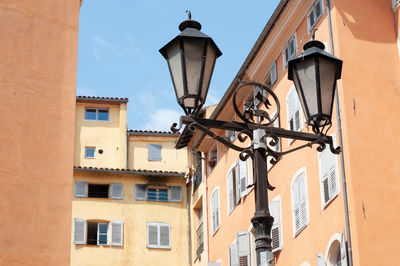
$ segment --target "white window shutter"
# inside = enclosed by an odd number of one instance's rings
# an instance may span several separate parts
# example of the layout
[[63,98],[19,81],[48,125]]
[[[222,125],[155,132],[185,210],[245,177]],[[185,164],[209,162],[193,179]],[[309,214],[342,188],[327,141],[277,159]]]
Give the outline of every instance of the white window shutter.
[[274,252],[278,250],[282,249],[281,229],[280,212],[280,200],[273,200],[273,201],[269,203],[270,214],[274,219],[273,225],[271,230],[272,246],[272,251]]
[[74,188],[75,186],[74,192],[74,196],[77,197],[87,197],[87,186],[88,188],[87,182],[79,181],[75,181]]
[[340,247],[341,261],[341,266],[346,266],[348,265],[347,260],[346,244],[344,232],[344,229],[343,229],[341,237]]
[[219,227],[219,201],[218,197],[219,190],[215,190],[213,194],[212,193],[211,201],[212,207],[211,205],[212,217],[212,232],[214,233]]
[[297,178],[293,181],[292,186],[292,197],[293,211],[294,229],[294,230],[296,234],[301,227],[300,216],[300,207],[299,209],[300,197],[298,183],[298,178]]
[[229,215],[232,211],[234,207],[234,194],[235,192],[233,190],[233,173],[232,169],[231,169],[228,174],[228,208],[228,213]]
[[239,266],[239,259],[237,251],[238,251],[237,246],[236,240],[231,246],[230,244],[229,251],[229,266]]
[[324,266],[328,265],[326,263],[326,261],[322,254],[317,254],[317,266]]
[[247,162],[239,159],[239,163],[240,187],[240,197],[245,197],[243,196],[247,195]]
[[87,220],[76,218],[74,220],[74,243],[77,244],[86,244],[86,230],[87,226],[86,221]]
[[170,246],[170,226],[168,225],[159,225],[160,237],[160,242],[159,242],[161,247],[165,247],[169,248]]
[[159,245],[158,236],[158,225],[152,224],[148,224],[147,227],[148,227],[147,230],[148,240],[147,238],[148,243],[147,243],[149,247],[156,247]]
[[172,186],[168,189],[170,189],[170,201],[173,202],[181,202],[182,200],[182,194],[181,187],[179,186]]
[[239,165],[238,163],[235,167],[235,173],[234,180],[236,187],[236,192],[235,190],[236,196],[236,204],[238,204],[240,200],[241,196],[240,185],[240,172]]
[[162,159],[161,154],[162,147],[161,145],[153,144],[148,144],[148,160],[152,160],[150,161],[156,160],[160,160]]
[[239,265],[242,266],[250,266],[250,239],[249,232],[245,231],[239,231],[241,232],[237,232],[237,245],[238,249]]
[[110,189],[110,198],[115,199],[123,199],[123,184],[119,183],[112,183]]
[[301,217],[301,223],[302,227],[308,224],[308,200],[306,184],[306,177],[304,172],[302,172],[299,176],[299,182],[301,197],[300,196],[301,205],[300,203]]
[[275,60],[270,69],[270,84],[271,86],[276,82],[277,78],[277,71],[276,62]]
[[123,221],[112,221],[110,222],[111,226],[111,245],[118,246],[123,246]]
[[143,184],[135,184],[135,200],[146,200],[146,195],[147,185]]

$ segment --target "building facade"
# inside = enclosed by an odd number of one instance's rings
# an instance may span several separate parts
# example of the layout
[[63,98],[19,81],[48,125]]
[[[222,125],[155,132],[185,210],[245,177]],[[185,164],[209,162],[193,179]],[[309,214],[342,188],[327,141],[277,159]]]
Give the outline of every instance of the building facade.
[[70,265],[70,243],[72,170],[75,98],[80,0],[55,1],[44,0],[42,1],[1,1],[0,6],[1,37],[0,46],[1,61],[0,68],[0,120],[1,124],[0,137],[1,144],[0,153],[0,182],[1,186],[0,203],[1,222],[0,245],[0,265]]
[[[289,59],[301,53],[304,44],[312,38],[312,33],[325,44],[325,50],[343,60],[342,79],[338,81],[330,133],[343,152],[337,156],[326,150],[320,153],[313,147],[300,150],[286,155],[275,165],[268,165],[269,182],[277,189],[268,192],[270,210],[273,217],[272,240],[275,265],[398,265],[400,261],[395,251],[400,247],[396,240],[400,237],[397,228],[400,218],[395,212],[400,201],[396,196],[400,189],[398,178],[400,167],[396,151],[400,148],[400,144],[396,137],[399,127],[396,121],[400,113],[398,106],[400,81],[398,1],[292,0],[282,0],[265,27],[232,83],[209,118],[229,121],[240,120],[234,113],[231,102],[233,94],[240,84],[237,79],[267,84],[279,98],[281,106],[279,117],[274,126],[305,132],[313,132],[307,125],[293,83],[287,79],[287,64]],[[179,142],[194,154],[200,153],[203,177],[199,186],[196,182],[196,162],[192,175],[192,203],[199,201],[198,189],[203,187],[201,215],[205,236],[207,262],[211,265],[256,265],[253,230],[250,220],[254,213],[255,205],[251,161],[241,162],[238,152],[227,148],[201,133],[194,134],[182,134]],[[246,88],[238,94],[237,105],[247,109],[255,101],[255,108],[261,108],[254,97],[260,90],[256,87]],[[278,146],[271,147],[284,152],[304,144],[299,140],[280,139]],[[237,145],[248,145],[249,141],[240,144],[236,133],[214,130],[219,136],[225,136]],[[192,204],[192,221],[196,219],[199,204]],[[192,242],[197,236],[192,229]],[[193,255],[192,262],[197,263]]]
[[185,149],[177,150],[173,147],[180,135],[169,132],[127,130],[126,125],[127,98],[83,97],[78,96],[76,103],[76,124],[74,182],[72,206],[71,249],[71,265],[156,265],[160,264],[187,265],[189,253],[188,246],[188,206],[185,174],[187,165],[186,158],[187,153]]

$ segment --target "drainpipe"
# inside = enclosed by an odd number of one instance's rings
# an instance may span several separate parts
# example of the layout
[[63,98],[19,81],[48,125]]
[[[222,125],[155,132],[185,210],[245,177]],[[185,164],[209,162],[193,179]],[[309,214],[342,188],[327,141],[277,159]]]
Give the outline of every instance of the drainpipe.
[[126,169],[128,169],[129,165],[129,132],[127,129],[126,133],[127,137],[127,144],[126,159]]
[[[338,132],[339,146],[342,147],[342,151],[340,154],[340,162],[342,175],[343,197],[344,199],[345,217],[346,226],[347,244],[348,260],[349,266],[352,266],[352,253],[351,242],[350,227],[349,216],[348,203],[347,188],[345,170],[344,159],[343,144],[342,133],[341,120],[339,102],[338,94],[338,90],[336,88],[335,93],[335,102],[337,121]],[[331,50],[331,54],[334,55],[333,37],[332,32],[332,27],[330,11],[330,0],[326,0],[327,13],[329,32],[330,44]]]
[[188,265],[190,266],[191,264],[191,229],[190,210],[190,196],[189,191],[192,183],[191,180],[191,172],[189,172],[189,176],[186,181],[186,186],[187,208],[187,213],[188,219],[187,217],[188,229]]

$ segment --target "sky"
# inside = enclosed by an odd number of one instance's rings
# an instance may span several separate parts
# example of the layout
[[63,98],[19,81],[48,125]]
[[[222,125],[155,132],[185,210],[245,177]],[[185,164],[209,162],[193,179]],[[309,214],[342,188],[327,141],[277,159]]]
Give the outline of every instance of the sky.
[[178,26],[182,21],[187,19],[186,9],[192,12],[192,19],[201,23],[203,32],[212,38],[222,52],[222,56],[217,59],[208,94],[206,105],[217,104],[233,80],[280,0],[204,0],[200,1],[188,0],[85,0],[81,8],[79,31],[77,85],[77,95],[92,96],[129,98],[127,117],[128,129],[169,131],[171,124],[179,121],[179,116],[185,114],[177,103],[167,64],[158,50],[180,33]]

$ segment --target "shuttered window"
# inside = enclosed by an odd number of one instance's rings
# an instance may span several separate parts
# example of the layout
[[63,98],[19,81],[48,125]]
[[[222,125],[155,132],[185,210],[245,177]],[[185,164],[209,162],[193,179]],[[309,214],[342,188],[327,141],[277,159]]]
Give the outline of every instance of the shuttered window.
[[229,248],[229,266],[239,266],[239,259],[237,251],[237,243],[235,239],[234,243],[231,244]]
[[147,185],[143,184],[135,184],[135,200],[146,200],[146,197]]
[[170,248],[170,225],[165,223],[148,223],[147,226],[147,247],[152,248]]
[[212,226],[212,234],[214,234],[219,227],[220,225],[220,218],[219,199],[219,189],[217,188],[213,193],[211,197],[211,208]]
[[307,187],[306,186],[306,172],[304,167],[296,174],[291,186],[292,200],[292,205],[294,229],[294,236],[296,236],[308,223],[309,218],[308,209]]
[[180,186],[171,186],[170,188],[169,186],[170,194],[170,201],[173,202],[180,202],[182,201],[182,197],[181,188]]
[[288,42],[283,52],[283,66],[286,67],[288,63],[288,61],[292,58],[293,58],[296,53],[297,47],[296,35],[294,35]]
[[108,223],[98,223],[97,226],[97,245],[107,245],[108,243]]
[[75,218],[74,221],[74,243],[77,244],[86,244],[86,228],[87,230],[86,220],[77,218]]
[[87,182],[79,181],[75,181],[74,186],[74,196],[77,197],[87,197],[88,186]]
[[227,179],[228,187],[228,214],[230,214],[233,210],[236,204],[235,203],[235,193],[234,188],[235,190],[234,177],[234,167],[229,171]]
[[237,232],[237,236],[236,241],[237,239],[238,254],[239,262],[239,266],[250,266],[250,237],[249,232],[245,231],[239,231],[241,232]]
[[[294,87],[293,85],[289,92],[286,99],[287,111],[287,118],[288,128],[289,130],[300,131],[303,129],[302,112],[301,114],[302,111],[299,99],[296,91]],[[289,145],[292,141],[292,139],[289,139]]]
[[168,191],[165,187],[165,189],[157,188],[148,188],[147,193],[149,202],[150,201],[160,201],[164,202],[168,201]]
[[240,186],[240,196],[241,198],[247,195],[247,183],[248,177],[247,160],[243,161],[239,159],[238,163],[239,167]]
[[112,183],[110,188],[111,192],[110,194],[110,198],[115,199],[123,199],[123,184],[117,183]]
[[310,10],[307,17],[308,27],[308,31],[310,32],[313,28],[323,13],[323,5],[321,0],[317,0],[313,5]]
[[162,160],[161,153],[162,147],[161,145],[153,144],[148,144],[148,160],[153,161],[160,161]]
[[111,230],[111,245],[118,246],[123,246],[123,221],[112,221],[110,222]]
[[[328,147],[322,151],[318,153],[319,165],[319,170],[321,186],[321,203],[323,209],[339,192],[339,179],[337,161],[336,155],[331,152]],[[332,136],[334,140],[334,146],[335,144],[335,140],[334,136]]]
[[272,246],[272,251],[275,252],[282,249],[282,236],[281,217],[280,198],[278,197],[269,203],[270,214],[274,219],[273,225],[271,230]]

